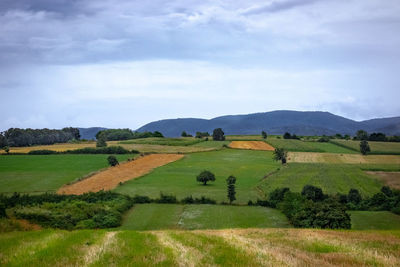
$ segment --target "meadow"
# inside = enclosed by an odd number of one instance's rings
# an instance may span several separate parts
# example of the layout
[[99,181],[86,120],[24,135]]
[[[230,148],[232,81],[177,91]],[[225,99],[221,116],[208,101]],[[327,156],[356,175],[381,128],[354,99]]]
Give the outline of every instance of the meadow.
[[352,229],[357,230],[396,230],[400,229],[400,216],[387,211],[348,211],[351,216]]
[[[73,181],[92,172],[108,167],[107,155],[77,155],[69,154],[67,155],[14,155],[0,156],[0,193],[5,193],[22,192],[27,193],[50,192],[54,192],[65,184]],[[127,154],[125,155],[117,155],[118,161],[122,161],[136,156]]]
[[190,205],[168,204],[142,204],[134,206],[128,213],[123,220],[123,224],[119,229],[126,230],[151,230],[174,229],[184,229],[188,230],[199,229],[215,229],[238,228],[285,228],[290,226],[285,216],[277,210],[263,207],[241,206],[205,205]]
[[287,151],[302,152],[318,152],[341,153],[357,153],[357,152],[348,148],[331,143],[327,142],[307,141],[298,140],[292,139],[279,139],[275,137],[268,137],[266,142],[276,148],[282,148]]
[[[247,203],[249,199],[256,200],[259,196],[255,187],[262,178],[267,174],[277,169],[281,165],[272,159],[272,152],[268,151],[259,151],[228,149],[224,149],[217,151],[188,154],[182,159],[164,166],[156,169],[152,172],[140,178],[128,181],[115,189],[116,192],[131,195],[145,195],[156,199],[162,191],[165,194],[172,194],[176,196],[180,199],[191,195],[194,197],[206,196],[219,202],[223,201],[227,201],[226,192],[226,180],[228,176],[233,175],[237,178],[236,186],[237,196],[237,203]],[[196,181],[196,177],[202,170],[208,170],[212,172],[216,175],[216,181],[208,184],[204,186]]]
[[[400,155],[400,142],[386,142],[368,141],[371,151],[369,154],[389,154],[394,155],[392,154]],[[340,140],[337,139],[329,141],[333,144],[339,145],[346,148],[351,149],[358,152],[360,151],[360,141],[346,140]]]
[[120,141],[119,144],[146,144],[157,145],[178,146],[186,146],[196,144],[204,141],[203,139],[191,137],[179,138],[158,138],[152,137],[154,138],[144,138],[128,140],[124,141]]
[[323,266],[335,265],[340,266],[398,266],[400,262],[400,231],[370,231],[366,232],[358,231],[341,231],[298,229],[228,229],[230,230],[164,231],[147,231],[143,232],[133,231],[84,230],[72,231],[48,230],[25,232],[11,232],[0,235],[0,265],[5,266],[121,266],[242,266]]

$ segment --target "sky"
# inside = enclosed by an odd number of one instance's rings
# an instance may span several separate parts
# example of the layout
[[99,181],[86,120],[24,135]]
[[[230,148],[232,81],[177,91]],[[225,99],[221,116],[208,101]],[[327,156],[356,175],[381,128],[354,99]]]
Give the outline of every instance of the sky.
[[268,0],[264,1],[246,0],[176,0],[129,1],[115,0],[0,0],[0,131],[14,127],[27,128],[60,128],[68,126],[81,127],[137,128],[154,120],[189,117],[208,118],[231,114],[243,114],[276,110],[326,111],[356,120],[384,117],[400,116],[400,0]]

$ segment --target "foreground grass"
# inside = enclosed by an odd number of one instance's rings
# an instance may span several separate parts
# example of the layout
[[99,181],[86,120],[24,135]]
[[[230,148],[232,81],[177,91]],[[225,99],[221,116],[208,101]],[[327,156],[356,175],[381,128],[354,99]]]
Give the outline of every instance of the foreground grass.
[[260,182],[258,188],[266,194],[279,187],[287,187],[296,192],[301,192],[303,186],[308,184],[320,187],[326,193],[332,194],[341,193],[347,194],[351,188],[358,189],[362,195],[369,196],[378,192],[382,186],[382,183],[363,172],[359,165],[347,164],[324,164],[316,163],[312,164],[302,163],[291,163],[286,166],[281,167],[281,170],[268,176]]
[[[370,154],[395,154],[399,155],[400,153],[400,142],[386,142],[368,141],[371,150]],[[335,139],[337,140],[331,140],[330,142],[353,150],[357,152],[361,151],[360,150],[360,141],[346,140],[339,140]]]
[[350,211],[351,217],[352,229],[357,230],[400,230],[400,216],[387,211]]
[[346,153],[348,154],[357,153],[357,152],[345,147],[339,146],[335,144],[326,142],[308,141],[304,141],[291,139],[287,139],[267,138],[266,142],[276,148],[283,148],[288,151],[299,152],[318,152],[341,153]]
[[289,224],[285,216],[277,210],[263,207],[235,206],[207,205],[182,205],[160,204],[143,204],[135,206],[126,216],[121,229],[126,230],[149,230],[172,229],[214,229],[237,228],[264,228],[268,227],[279,228],[289,227]]
[[[0,156],[0,193],[27,192],[38,192],[55,191],[63,185],[89,173],[104,168],[108,166],[107,159],[108,155],[75,155],[70,154],[66,155],[16,155]],[[123,161],[134,156],[134,155],[117,155],[118,161]]]
[[[227,201],[226,192],[227,189],[226,180],[229,175],[234,175],[237,179],[236,186],[237,196],[237,203],[247,203],[249,199],[257,200],[258,195],[256,186],[265,174],[275,170],[280,164],[272,160],[272,152],[266,151],[255,151],[245,150],[223,149],[223,150],[201,153],[188,154],[181,160],[156,169],[152,172],[140,178],[129,181],[118,187],[114,190],[117,192],[130,195],[145,195],[154,198],[159,197],[161,191],[166,194],[173,194],[180,199],[188,196],[199,197],[203,195],[218,201]],[[208,170],[212,172],[216,175],[216,181],[204,186],[196,181],[196,177],[202,170]]]
[[156,265],[167,266],[320,266],[332,265],[337,266],[400,266],[400,231],[394,231],[378,232],[313,230],[303,229],[252,229],[236,230],[160,231],[151,232],[87,230],[70,232],[50,230],[33,232],[16,232],[0,234],[0,266],[88,266],[152,266]]

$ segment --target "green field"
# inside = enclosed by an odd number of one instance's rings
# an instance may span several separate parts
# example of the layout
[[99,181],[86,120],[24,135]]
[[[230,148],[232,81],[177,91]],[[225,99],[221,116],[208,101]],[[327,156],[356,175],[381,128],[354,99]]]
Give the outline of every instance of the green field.
[[72,231],[50,230],[27,232],[13,232],[0,234],[0,266],[143,266],[296,266],[400,266],[400,231],[385,232],[338,231],[299,229],[228,229],[230,230],[182,231],[159,231],[147,232],[125,231],[86,230]]
[[184,138],[144,138],[128,140],[119,142],[121,144],[147,144],[158,145],[179,146],[186,146],[191,145],[205,141],[203,139],[191,137],[186,137]]
[[267,194],[278,187],[287,187],[296,192],[301,192],[304,185],[308,184],[317,186],[322,188],[325,193],[334,194],[339,193],[348,193],[351,188],[358,189],[362,195],[369,196],[379,191],[382,186],[380,182],[372,178],[361,170],[360,166],[355,166],[348,164],[325,164],[315,163],[311,164],[305,163],[291,163],[283,167],[277,172],[267,177],[260,183],[259,188]]
[[[115,191],[121,193],[131,195],[145,195],[155,198],[159,196],[161,191],[166,194],[174,194],[180,199],[188,196],[199,197],[203,195],[218,201],[227,201],[226,192],[226,180],[229,175],[233,175],[237,177],[236,187],[238,203],[246,203],[250,199],[254,200],[258,197],[257,192],[255,187],[264,175],[276,169],[280,164],[272,160],[272,152],[266,151],[234,150],[230,148],[217,151],[188,154],[181,160],[156,169],[152,172],[138,179],[131,180],[116,188]],[[216,175],[216,181],[204,186],[196,181],[196,177],[202,170],[209,170]]]
[[282,228],[290,226],[285,216],[277,210],[263,207],[237,206],[205,205],[184,205],[162,204],[141,204],[134,207],[125,217],[123,224],[120,228],[124,230],[148,230],[171,229],[213,229],[236,228]]
[[357,153],[350,149],[330,143],[326,142],[308,141],[304,141],[291,139],[287,139],[267,138],[266,142],[276,148],[283,148],[288,151],[299,152],[319,152],[342,153]]
[[[400,142],[386,142],[368,141],[371,150],[370,154],[400,154]],[[359,152],[360,150],[360,141],[346,140],[339,140],[335,139],[337,140],[331,140],[330,142],[353,150]]]
[[388,211],[349,211],[351,217],[352,229],[357,230],[400,230],[400,216],[392,213]]
[[225,136],[227,141],[261,141],[266,140],[262,138],[261,134],[259,135],[229,135]]
[[[0,156],[0,193],[27,192],[36,192],[55,191],[63,185],[90,173],[108,166],[107,159],[108,155],[77,155],[69,154],[67,155],[18,155]],[[117,155],[119,162],[133,157],[133,155]]]

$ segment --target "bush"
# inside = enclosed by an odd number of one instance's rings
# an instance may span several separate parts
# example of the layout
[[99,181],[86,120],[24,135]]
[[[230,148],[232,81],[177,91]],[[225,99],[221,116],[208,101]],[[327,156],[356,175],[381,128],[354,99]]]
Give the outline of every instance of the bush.
[[170,195],[165,195],[162,193],[160,193],[160,198],[156,199],[155,202],[158,203],[168,203],[173,204],[178,203],[177,198],[176,200],[176,196]]
[[113,167],[117,165],[119,165],[119,163],[116,157],[112,155],[108,156],[107,160],[109,165]]
[[285,194],[285,193],[290,191],[289,188],[277,188],[269,194],[269,196],[268,200],[270,204],[271,207],[275,208],[279,202],[282,202],[284,198]]
[[44,155],[57,154],[57,151],[49,150],[45,150],[45,149],[43,150],[33,150],[28,152],[29,155]]
[[72,150],[68,150],[63,153],[70,154],[128,154],[132,153],[134,154],[138,154],[139,152],[135,150],[130,151],[120,146],[108,146],[110,147],[106,147],[94,148],[90,147],[79,149]]
[[324,195],[322,190],[321,188],[310,185],[305,185],[301,193],[305,198],[314,201],[321,201],[324,199]]

